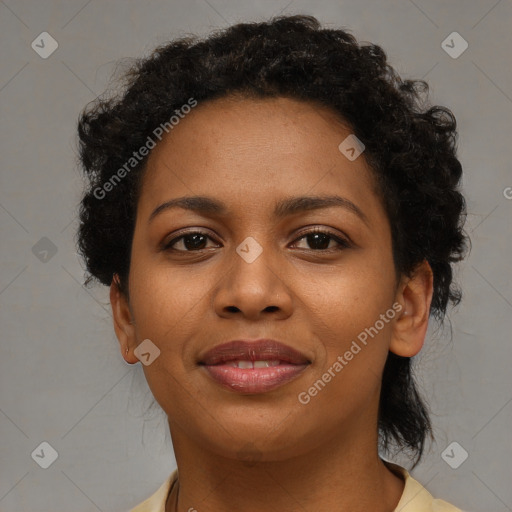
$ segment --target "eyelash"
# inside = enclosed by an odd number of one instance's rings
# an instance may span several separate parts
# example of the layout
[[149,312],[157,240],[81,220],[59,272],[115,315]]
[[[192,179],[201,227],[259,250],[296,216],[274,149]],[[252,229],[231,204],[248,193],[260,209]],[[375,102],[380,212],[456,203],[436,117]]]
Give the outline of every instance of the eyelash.
[[[348,241],[327,230],[319,228],[314,228],[300,234],[300,236],[293,242],[295,243],[312,234],[317,234],[317,233],[326,235],[331,239],[335,241],[339,244],[338,247],[325,249],[304,249],[316,252],[323,252],[340,251],[352,246]],[[211,240],[214,240],[206,232],[200,231],[191,231],[180,235],[162,246],[162,251],[168,251],[186,253],[200,252],[205,249],[189,250],[181,250],[173,249],[172,246],[185,237],[196,234],[205,236]]]

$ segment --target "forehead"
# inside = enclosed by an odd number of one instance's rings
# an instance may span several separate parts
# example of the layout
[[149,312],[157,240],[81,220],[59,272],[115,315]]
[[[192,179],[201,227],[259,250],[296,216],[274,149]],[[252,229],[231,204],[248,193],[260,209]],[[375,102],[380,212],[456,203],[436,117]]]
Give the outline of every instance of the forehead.
[[368,193],[375,193],[373,175],[362,155],[351,162],[337,147],[353,132],[333,111],[321,105],[285,98],[243,99],[234,96],[201,103],[179,121],[152,151],[148,159],[140,200],[142,208],[185,195],[213,195],[225,201],[238,201],[239,205],[273,205],[276,196],[324,194],[338,192],[355,202],[368,202]]

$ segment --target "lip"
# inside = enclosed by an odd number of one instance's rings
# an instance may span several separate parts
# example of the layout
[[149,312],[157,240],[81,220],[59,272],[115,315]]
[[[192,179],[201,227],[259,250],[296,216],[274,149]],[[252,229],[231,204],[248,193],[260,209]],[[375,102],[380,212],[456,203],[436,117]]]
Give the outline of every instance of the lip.
[[[305,355],[293,348],[276,340],[268,339],[259,339],[257,340],[234,340],[214,347],[200,357],[199,363],[212,378],[223,387],[234,391],[246,393],[263,393],[277,388],[298,377],[311,362]],[[227,364],[236,360],[249,361],[279,361],[278,365],[269,367],[257,368],[240,368]]]
[[205,353],[200,359],[200,364],[209,365],[209,366],[224,362],[236,360],[258,361],[259,360],[278,360],[297,365],[306,364],[311,363],[305,355],[293,348],[276,340],[270,339],[260,339],[256,340],[234,340],[214,347]]

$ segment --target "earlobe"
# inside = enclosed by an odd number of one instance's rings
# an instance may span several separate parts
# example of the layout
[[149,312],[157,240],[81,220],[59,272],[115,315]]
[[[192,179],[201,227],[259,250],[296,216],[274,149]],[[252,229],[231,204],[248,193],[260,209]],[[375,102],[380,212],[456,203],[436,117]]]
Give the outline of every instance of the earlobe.
[[433,290],[433,274],[429,264],[425,259],[415,270],[411,276],[403,276],[397,293],[396,300],[402,307],[400,314],[395,321],[389,350],[397,355],[404,357],[412,357],[420,351],[424,342],[428,326]]
[[132,350],[136,347],[135,325],[133,320],[128,301],[125,295],[121,292],[119,284],[119,277],[115,273],[110,286],[110,298],[115,332],[120,345],[121,353],[126,362],[130,364],[135,364],[138,360],[133,354]]

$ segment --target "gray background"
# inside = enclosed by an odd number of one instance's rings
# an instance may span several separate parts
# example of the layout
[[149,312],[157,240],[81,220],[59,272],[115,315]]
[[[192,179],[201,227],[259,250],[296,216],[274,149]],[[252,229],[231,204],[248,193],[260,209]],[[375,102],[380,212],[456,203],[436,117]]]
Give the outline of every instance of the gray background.
[[[0,510],[4,512],[125,511],[152,494],[175,467],[165,416],[158,407],[150,407],[152,400],[140,364],[131,367],[122,360],[112,327],[106,287],[83,288],[83,271],[73,241],[81,183],[76,164],[76,120],[80,109],[104,90],[118,58],[145,55],[157,44],[187,33],[206,34],[212,29],[247,20],[260,20],[279,13],[316,15],[321,22],[350,29],[359,40],[382,44],[395,68],[405,77],[424,78],[431,84],[432,102],[451,107],[460,125],[459,154],[465,170],[464,185],[469,211],[467,229],[473,239],[473,251],[456,274],[466,293],[462,305],[450,313],[453,332],[432,329],[419,361],[418,377],[432,408],[437,442],[413,474],[428,490],[467,511],[496,512],[512,510],[510,425],[512,420],[511,351],[512,288],[510,267],[512,199],[511,146],[512,95],[511,54],[512,1],[508,0],[454,1],[269,0],[253,2],[229,0],[119,1],[0,0],[0,113],[1,152],[0,215],[1,240],[0,307],[1,331],[0,385]],[[50,468],[42,470],[30,455],[45,440],[59,453]],[[42,31],[48,31],[60,46],[45,60],[30,47]],[[470,454],[457,469],[452,469],[440,455],[455,440]],[[440,44],[455,30],[470,44],[457,59],[448,55]],[[451,460],[462,457],[457,446]]]

